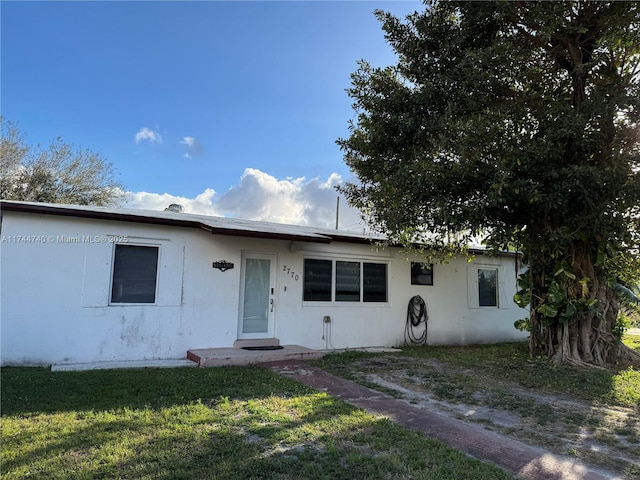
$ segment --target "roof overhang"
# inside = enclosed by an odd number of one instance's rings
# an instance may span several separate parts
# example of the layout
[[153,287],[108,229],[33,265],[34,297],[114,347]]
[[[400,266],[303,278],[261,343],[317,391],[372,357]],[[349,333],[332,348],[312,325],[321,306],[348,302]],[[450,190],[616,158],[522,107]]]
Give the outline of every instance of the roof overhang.
[[[334,242],[361,244],[371,244],[377,241],[385,241],[382,237],[374,238],[370,236],[350,231],[325,229],[306,226],[301,226],[201,215],[195,215],[175,212],[139,210],[89,206],[56,204],[0,200],[0,219],[3,211],[93,219],[198,229],[215,235],[282,240],[297,242],[307,242],[328,244]],[[487,254],[485,249],[471,247],[468,251],[473,254]],[[501,252],[500,255],[513,256],[515,252]],[[390,246],[401,247],[399,244]]]
[[372,239],[350,232],[344,232],[336,231],[335,235],[326,230],[300,226],[198,215],[194,215],[172,212],[160,212],[141,210],[98,207],[13,201],[9,200],[0,200],[0,211],[9,211],[30,214],[36,214],[115,221],[199,229],[215,235],[222,235],[251,238],[258,238],[319,243],[327,244],[335,241],[364,244],[370,244]]

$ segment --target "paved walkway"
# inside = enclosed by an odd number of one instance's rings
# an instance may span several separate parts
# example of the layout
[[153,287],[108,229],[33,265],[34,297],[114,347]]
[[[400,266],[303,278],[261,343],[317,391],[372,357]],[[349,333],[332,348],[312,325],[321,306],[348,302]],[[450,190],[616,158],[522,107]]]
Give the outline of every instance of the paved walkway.
[[527,445],[517,440],[484,429],[477,425],[414,406],[405,401],[396,399],[381,392],[373,390],[348,380],[340,378],[300,361],[280,361],[262,364],[269,369],[298,381],[311,387],[328,393],[369,412],[387,417],[410,429],[419,431],[450,446],[462,451],[480,460],[492,462],[517,477],[530,480],[589,480],[622,479],[620,477],[587,467],[572,458],[554,455],[543,449]]

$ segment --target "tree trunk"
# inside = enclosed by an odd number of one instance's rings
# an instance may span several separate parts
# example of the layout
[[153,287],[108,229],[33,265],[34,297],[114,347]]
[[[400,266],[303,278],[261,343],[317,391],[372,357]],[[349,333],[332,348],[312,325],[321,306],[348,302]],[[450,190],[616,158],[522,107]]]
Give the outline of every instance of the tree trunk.
[[[615,362],[624,347],[614,333],[619,308],[614,292],[606,284],[602,275],[594,264],[593,258],[588,245],[576,240],[568,249],[566,260],[572,274],[575,278],[567,277],[563,284],[569,301],[583,305],[569,321],[561,321],[559,316],[554,319],[550,319],[539,314],[536,307],[546,298],[548,286],[545,282],[544,267],[531,265],[530,270],[532,290],[530,321],[531,326],[530,355],[543,353],[558,364],[569,364],[579,366],[590,366],[603,367],[608,364]],[[588,308],[589,302],[594,304]]]
[[543,294],[543,288],[545,281],[544,272],[539,269],[541,263],[531,253],[530,260],[529,274],[530,278],[529,282],[531,290],[530,295],[530,318],[529,323],[530,331],[529,354],[532,359],[543,352],[547,353],[545,348],[550,344],[547,338],[547,332],[544,330],[541,316],[538,314],[537,309]]

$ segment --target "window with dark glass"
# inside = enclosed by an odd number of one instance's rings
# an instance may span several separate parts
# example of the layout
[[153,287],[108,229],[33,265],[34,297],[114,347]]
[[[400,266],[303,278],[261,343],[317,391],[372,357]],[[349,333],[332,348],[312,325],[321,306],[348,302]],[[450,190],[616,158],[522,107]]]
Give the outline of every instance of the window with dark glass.
[[363,302],[387,302],[387,264],[363,263]]
[[155,303],[159,247],[116,244],[115,251],[111,295],[111,303]]
[[497,285],[497,269],[490,269],[478,268],[478,282],[479,304],[480,307],[487,306],[491,306],[495,307],[498,306]]
[[434,285],[433,264],[425,264],[417,262],[411,262],[411,285]]
[[335,295],[335,301],[345,301],[360,302],[360,262],[354,262],[336,261],[336,272]]
[[304,264],[303,295],[303,301],[368,302],[388,302],[387,287],[387,264],[382,264],[352,261],[305,259]]
[[304,259],[303,298],[304,301],[332,301],[332,260]]

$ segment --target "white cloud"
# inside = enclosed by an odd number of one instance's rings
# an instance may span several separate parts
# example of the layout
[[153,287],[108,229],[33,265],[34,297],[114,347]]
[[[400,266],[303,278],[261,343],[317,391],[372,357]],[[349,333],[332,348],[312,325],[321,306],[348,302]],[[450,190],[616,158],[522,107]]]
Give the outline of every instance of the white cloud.
[[186,136],[185,138],[184,136],[180,143],[187,145],[190,149],[193,145],[195,145],[196,140],[194,137]]
[[[171,203],[182,204],[185,213],[203,214],[272,222],[313,226],[325,228],[335,228],[337,191],[333,187],[343,182],[341,176],[334,173],[325,182],[318,179],[307,180],[303,177],[297,178],[278,179],[257,169],[246,168],[238,183],[219,196],[213,189],[207,189],[193,199],[173,195],[142,192],[127,192],[126,207],[163,211]],[[362,231],[363,227],[358,211],[348,206],[343,196],[340,200],[339,228]]]
[[193,198],[178,196],[166,193],[162,194],[145,192],[127,192],[125,199],[124,206],[128,208],[162,211],[171,204],[179,204],[183,206],[185,213],[222,216],[221,212],[216,208],[212,200],[216,193],[213,189],[204,189],[206,190]]
[[152,143],[162,143],[163,139],[160,133],[151,129],[146,126],[136,133],[135,138],[135,143],[139,143],[142,141],[149,141]]
[[187,151],[183,155],[183,157],[188,158],[202,154],[203,150],[202,146],[198,140],[194,137],[188,136],[184,136],[180,143],[187,146]]

